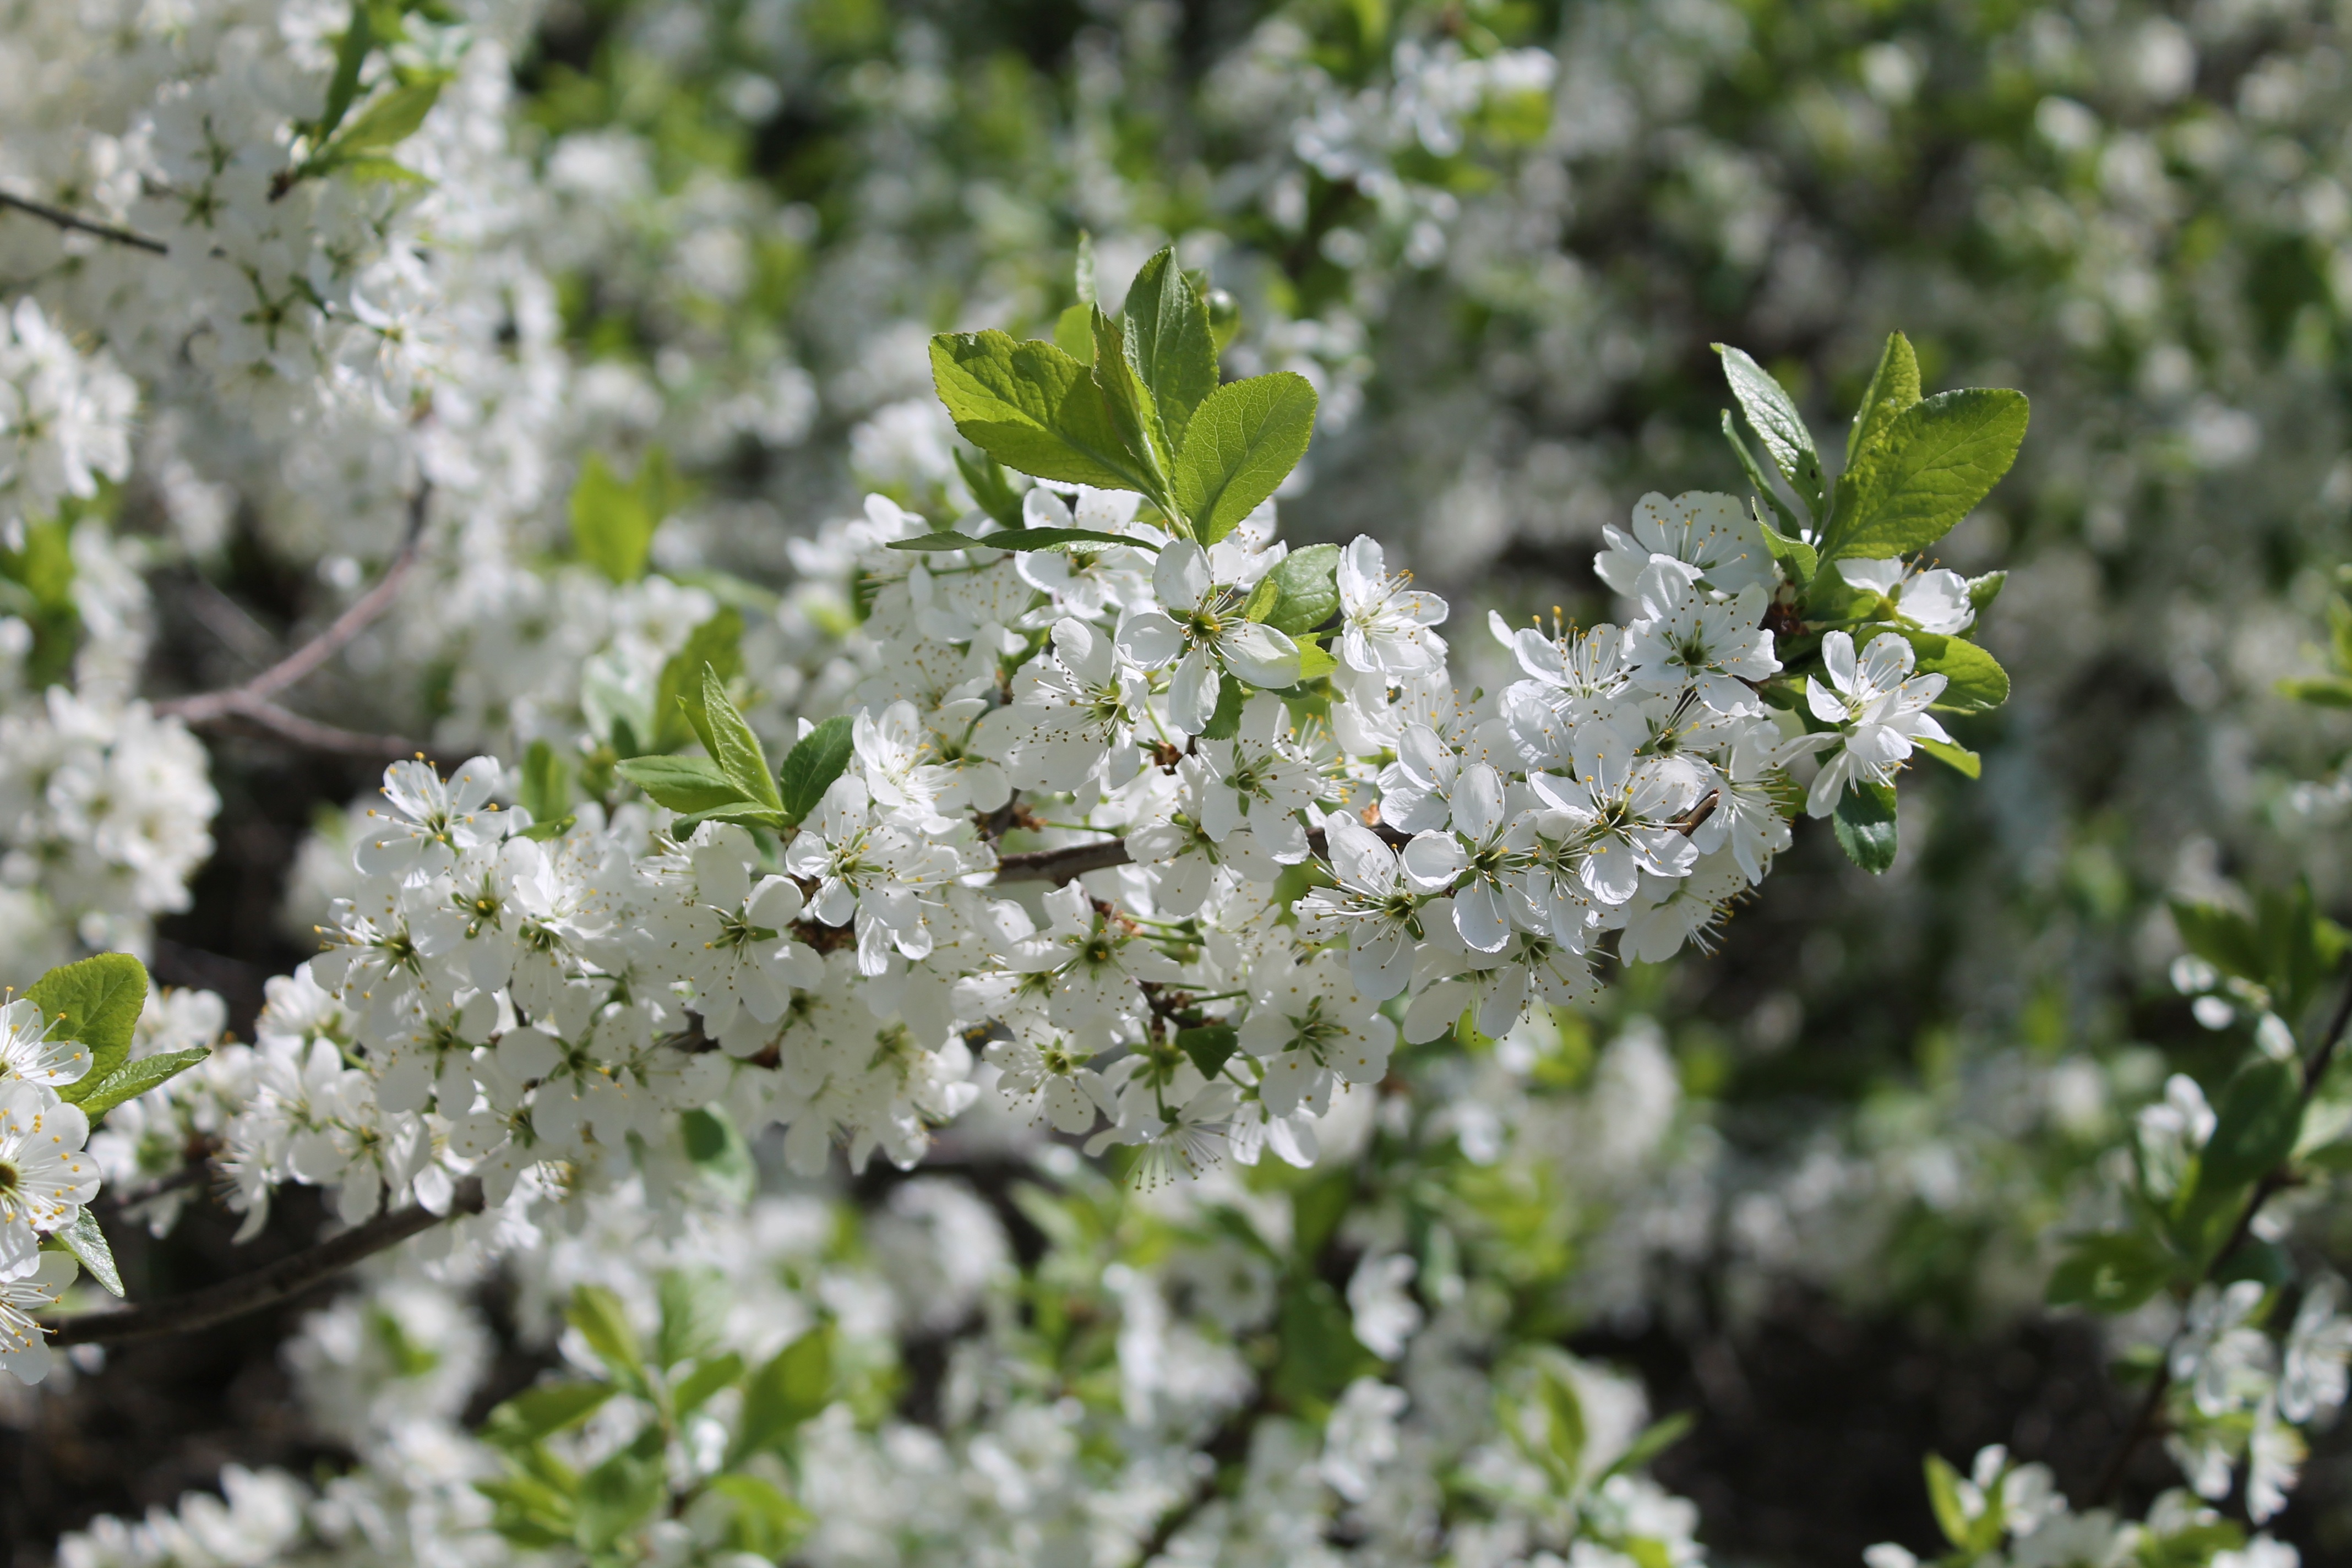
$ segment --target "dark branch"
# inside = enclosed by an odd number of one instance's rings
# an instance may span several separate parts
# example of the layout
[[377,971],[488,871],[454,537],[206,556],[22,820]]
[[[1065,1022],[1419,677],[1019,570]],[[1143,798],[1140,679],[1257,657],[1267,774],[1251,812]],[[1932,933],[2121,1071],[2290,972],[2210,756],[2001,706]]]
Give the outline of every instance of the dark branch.
[[167,700],[154,705],[158,715],[176,717],[192,726],[221,725],[256,731],[312,749],[373,757],[396,757],[415,752],[415,744],[400,737],[355,731],[302,718],[272,700],[275,694],[309,676],[346,646],[391,605],[417,556],[427,516],[431,485],[422,482],[410,500],[407,529],[399,552],[378,582],[314,637],[270,667],[236,687]]
[[168,255],[168,246],[163,242],[131,230],[89,220],[59,207],[0,192],[0,208],[11,208],[42,219],[64,229],[83,233],[158,255]]
[[387,1213],[311,1247],[247,1274],[171,1300],[70,1317],[53,1326],[52,1343],[60,1347],[81,1343],[118,1343],[197,1331],[298,1297],[362,1260],[457,1215],[480,1213],[485,1199],[479,1181],[469,1177],[458,1184],[446,1215],[415,1205]]

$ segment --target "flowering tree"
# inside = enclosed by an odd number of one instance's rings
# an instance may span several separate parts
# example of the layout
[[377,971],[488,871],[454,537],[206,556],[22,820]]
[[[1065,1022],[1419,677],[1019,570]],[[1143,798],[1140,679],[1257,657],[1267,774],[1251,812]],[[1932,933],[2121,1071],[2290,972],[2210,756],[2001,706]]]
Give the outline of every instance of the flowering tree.
[[[2304,894],[2191,889],[2162,919],[2176,986],[2218,1038],[2192,1079],[2138,1057],[2035,1066],[2055,1134],[1991,1130],[1930,1084],[1899,1110],[1811,1121],[1781,1165],[1741,1166],[1685,1098],[1700,1091],[1655,1018],[1654,965],[1712,942],[1733,905],[1816,836],[1901,895],[1952,797],[1906,765],[1922,752],[1970,779],[1995,764],[2010,679],[1978,639],[2024,522],[2102,453],[2115,468],[2173,437],[2085,436],[2083,344],[2112,306],[2118,340],[2164,312],[2115,280],[2167,222],[2163,181],[2215,179],[2239,198],[2293,160],[2232,160],[2181,77],[2187,34],[2135,14],[1828,39],[1748,18],[1585,7],[1553,44],[1503,7],[1271,16],[1176,100],[1153,65],[1174,47],[1150,6],[1075,48],[1067,81],[901,17],[877,32],[852,6],[645,6],[591,51],[559,8],[394,4],[27,9],[0,35],[0,944],[25,977],[55,967],[6,1012],[0,1154],[17,1183],[1,1247],[7,1366],[233,1320],[363,1265],[353,1292],[310,1317],[285,1352],[310,1419],[357,1462],[310,1485],[234,1468],[176,1511],[101,1521],[61,1544],[60,1561],[1696,1561],[1696,1511],[1650,1478],[1687,1424],[1561,1342],[1570,1325],[1665,1300],[1664,1276],[1717,1242],[1860,1290],[1888,1272],[1867,1203],[1806,1208],[1870,1162],[2029,1253],[2062,1209],[2063,1248],[1983,1281],[2114,1316],[2123,1341],[2155,1347],[2109,1495],[2159,1431],[2189,1489],[2119,1513],[2110,1495],[2071,1503],[2032,1454],[1927,1467],[1934,1512],[1957,1559],[2268,1564],[2288,1551],[2210,1506],[2237,1487],[2258,1528],[2294,1484],[2302,1432],[2341,1405],[2348,1350],[2332,1287],[2284,1228],[2338,1164],[2338,933]],[[154,921],[186,908],[245,742],[383,763],[380,797],[327,812],[293,879],[324,951],[269,982],[250,1045],[225,1040],[216,996],[147,994]],[[1852,290],[1822,287],[1808,214],[1759,250],[1769,213],[1814,199],[1724,128],[1788,115],[1867,184],[1886,174],[1862,149],[1942,111],[1937,61],[1993,57],[2009,71],[1953,116],[2004,154],[2084,175],[1988,182],[1974,256],[2030,249],[2030,287],[1966,282],[1886,244]],[[213,1184],[248,1236],[289,1184],[330,1193],[341,1228],[269,1267],[127,1307],[66,1294],[76,1268],[119,1286],[99,1215],[163,1233]],[[1620,448],[1594,411],[1650,395],[1678,344],[1732,335],[1727,455],[1642,440],[1682,494],[1592,502]],[[290,652],[238,605],[190,593],[246,664],[206,685],[155,656],[149,583],[221,572],[232,548],[289,564],[305,587]],[[1530,626],[1462,606],[1465,565],[1505,547],[1477,520],[1516,495],[1614,607]],[[2131,374],[2195,466],[2227,467],[2248,419],[2235,351],[2184,370],[2153,348]],[[494,1272],[551,1371],[467,1427],[489,1337],[464,1292]],[[2311,118],[2292,47],[2243,68],[2249,141]],[[2009,359],[2046,409],[2020,478],[1984,505],[2014,458],[2026,405],[2011,391],[1926,394],[1954,365]],[[1742,37],[1785,66],[1819,48],[1831,86],[1728,104]],[[1737,334],[1640,300],[1755,273],[1761,300]],[[1561,267],[1579,223],[1653,247],[1640,279]],[[2045,591],[2019,681],[2053,683],[2078,658]],[[735,169],[751,130],[824,137],[770,184]],[[1850,918],[1766,897],[1752,916],[1834,937]],[[2041,84],[2019,147],[1989,131],[2018,79]],[[1856,395],[1843,450],[1817,449],[1825,384]],[[2326,342],[2326,289],[2301,300],[2280,343]],[[2149,153],[2148,105],[2179,103],[2170,163]],[[2084,59],[2127,64],[2104,127]],[[877,493],[823,527],[845,466]],[[2020,929],[2012,920],[1937,944],[1937,963]],[[1890,299],[1936,323],[1879,344]],[[2324,231],[2326,179],[2292,202]]]

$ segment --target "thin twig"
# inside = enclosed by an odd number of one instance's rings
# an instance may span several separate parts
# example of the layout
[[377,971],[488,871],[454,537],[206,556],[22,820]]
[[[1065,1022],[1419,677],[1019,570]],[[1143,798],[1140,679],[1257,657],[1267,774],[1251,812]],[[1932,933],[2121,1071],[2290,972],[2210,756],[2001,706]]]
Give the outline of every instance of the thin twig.
[[[2168,1341],[2147,1391],[2093,1494],[2094,1505],[2110,1501],[2120,1488],[2128,1464],[2142,1443],[2155,1431],[2161,1407],[2171,1383],[2170,1363],[2173,1341]],[[2292,1181],[2283,1169],[2269,1172],[2257,1183],[2224,1244],[2213,1254],[2198,1282],[2206,1283],[2245,1241],[2263,1205]],[[2348,1027],[2352,1027],[2352,981],[2347,983],[2316,1050],[2302,1065],[2301,1100],[2306,1109]]]
[[159,716],[176,717],[191,726],[220,724],[252,729],[315,750],[373,757],[399,757],[417,750],[412,742],[400,737],[356,731],[303,718],[273,700],[274,695],[307,677],[341,650],[389,607],[416,560],[427,516],[431,484],[422,482],[410,499],[408,524],[399,552],[376,584],[311,639],[264,670],[236,686],[164,700],[154,705]]
[[98,237],[159,255],[169,255],[169,247],[165,243],[131,230],[84,218],[68,210],[0,191],[0,207],[12,208],[40,218],[64,229],[89,234]]
[[446,1215],[416,1205],[385,1213],[318,1245],[255,1271],[185,1295],[115,1310],[79,1314],[55,1324],[51,1342],[58,1347],[82,1343],[119,1343],[196,1331],[291,1300],[366,1258],[457,1215],[480,1213],[485,1204],[480,1181],[469,1178],[458,1184]]

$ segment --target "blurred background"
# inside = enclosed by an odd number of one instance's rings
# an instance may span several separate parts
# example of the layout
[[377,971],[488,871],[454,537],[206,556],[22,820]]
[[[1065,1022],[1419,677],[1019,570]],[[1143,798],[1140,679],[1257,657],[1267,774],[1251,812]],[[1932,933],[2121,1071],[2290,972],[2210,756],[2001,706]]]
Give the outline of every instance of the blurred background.
[[[1071,258],[1088,236],[1105,298],[1163,242],[1227,290],[1241,318],[1231,368],[1302,370],[1323,392],[1321,428],[1283,518],[1294,540],[1371,533],[1454,603],[1457,670],[1499,673],[1484,615],[1606,617],[1591,552],[1643,491],[1743,488],[1717,429],[1727,398],[1710,342],[1743,345],[1796,390],[1828,450],[1891,329],[1917,346],[1927,384],[2022,387],[2033,421],[2018,468],[1948,543],[1945,565],[2011,574],[1983,635],[2017,682],[2006,710],[1953,726],[1985,772],[1906,781],[1901,859],[1872,879],[1809,831],[1713,953],[1633,970],[1596,1015],[1550,1045],[1529,1092],[1587,1108],[1566,1146],[1496,1139],[1465,1088],[1453,1155],[1423,1171],[1463,1235],[1566,1344],[1637,1369],[1655,1406],[1700,1417],[1656,1472],[1702,1509],[1701,1540],[1726,1563],[1853,1563],[1874,1540],[1930,1541],[1919,1456],[2004,1442],[2086,1492],[2130,1406],[2097,1331],[2039,1309],[2054,1234],[2084,1217],[2088,1162],[2164,1076],[2216,1047],[2164,978],[2178,946],[2163,901],[2307,876],[2343,915],[2347,724],[2273,694],[2279,679],[2313,672],[2352,510],[2352,8],[2328,0],[1851,0],[1791,6],[1763,0],[551,0],[513,39],[514,139],[560,209],[536,243],[553,293],[533,306],[572,375],[579,440],[630,469],[660,447],[683,480],[655,563],[677,580],[758,584],[790,619],[829,612],[792,587],[821,527],[874,488],[938,515],[956,481],[922,351],[931,331],[991,324],[1042,336],[1076,296]],[[294,1312],[140,1352],[0,1435],[19,1485],[0,1513],[25,1562],[97,1511],[137,1512],[236,1463],[332,1466],[348,1446],[285,1413]],[[229,742],[215,749],[219,851],[153,949],[163,981],[218,991],[241,1033],[334,886],[341,826],[314,803],[359,796],[373,768]],[[337,520],[262,503],[230,510],[195,566],[157,581],[165,685],[202,686],[225,656],[205,616],[212,593],[294,614],[309,563],[338,553]],[[507,735],[454,667],[410,689],[356,678],[326,706],[415,733]],[[2316,1564],[2352,1557],[2352,1442],[2324,1439],[2282,1531]],[[160,1284],[226,1268],[227,1217],[198,1215],[129,1265]],[[2297,1244],[2352,1258],[2343,1216],[2302,1213]],[[318,1223],[294,1193],[260,1247],[293,1246]],[[2168,1473],[2151,1445],[2132,1480],[2144,1499]],[[531,1373],[519,1350],[473,1410]],[[1470,1079],[1494,1066],[1476,1058],[1423,1070]],[[1042,1244],[1011,1222],[1022,1267]]]

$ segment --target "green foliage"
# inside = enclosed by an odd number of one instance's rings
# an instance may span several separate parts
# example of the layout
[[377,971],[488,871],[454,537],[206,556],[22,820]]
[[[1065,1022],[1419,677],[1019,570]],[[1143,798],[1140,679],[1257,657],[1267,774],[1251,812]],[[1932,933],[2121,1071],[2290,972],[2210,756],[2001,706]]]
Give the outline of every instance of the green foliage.
[[74,592],[77,571],[72,552],[70,522],[62,517],[26,523],[19,548],[0,547],[0,610],[22,619],[33,634],[33,644],[26,663],[26,679],[35,689],[41,689],[68,677],[81,639],[82,624]]
[[1832,826],[1840,846],[1855,865],[1875,875],[1891,868],[1898,852],[1895,795],[1891,784],[1850,784],[1835,810]]
[[749,1201],[757,1184],[757,1169],[749,1146],[733,1122],[716,1108],[698,1108],[681,1114],[681,1130],[687,1154],[703,1178],[718,1191],[739,1205]]
[[89,1050],[90,1068],[81,1079],[57,1090],[62,1100],[75,1104],[89,1098],[125,1063],[148,991],[147,973],[137,959],[123,953],[103,953],[47,971],[26,994],[52,1022],[51,1037],[78,1041]]
[[2218,1121],[2199,1162],[2200,1188],[2240,1188],[2249,1185],[2281,1164],[2294,1149],[2304,1112],[2301,1073],[2291,1064],[2264,1058],[2247,1062],[2230,1080],[2215,1108]]
[[982,511],[1007,531],[1022,529],[1024,521],[1022,498],[1012,486],[1002,465],[983,453],[976,458],[960,448],[953,453],[954,461],[974,500]]
[[951,531],[941,531],[908,540],[890,542],[888,549],[916,552],[936,552],[971,549],[986,549],[1010,552],[1048,550],[1091,544],[1130,546],[1155,552],[1161,547],[1148,540],[1076,528],[1015,528],[983,536],[972,536]]
[[1850,426],[1845,453],[1846,468],[1851,472],[1864,451],[1881,445],[1896,417],[1922,400],[1922,384],[1916,357],[1907,339],[1899,331],[1890,334]]
[[1971,641],[1901,627],[1902,636],[1914,647],[1918,672],[1943,675],[1948,682],[1938,700],[1940,705],[1969,712],[1989,710],[2005,704],[2011,689],[2008,674],[1991,655]]
[[625,482],[619,479],[600,453],[589,453],[568,502],[573,547],[578,556],[618,585],[635,581],[645,574],[655,531],[677,502],[678,487],[663,447],[650,448],[634,477]]
[[659,1324],[652,1348],[652,1364],[665,1373],[685,1361],[700,1357],[718,1346],[724,1326],[730,1296],[725,1279],[713,1269],[666,1269],[657,1281]]
[[1205,1078],[1214,1079],[1237,1048],[1237,1032],[1232,1026],[1220,1024],[1178,1030],[1175,1038],[1178,1046]]
[[55,1231],[50,1238],[69,1252],[102,1288],[120,1300],[126,1293],[110,1246],[96,1217],[87,1206],[76,1208],[72,1221]]
[[743,672],[740,647],[744,624],[741,611],[732,605],[724,606],[692,631],[683,647],[666,661],[656,689],[650,751],[671,752],[698,739],[715,756],[702,705],[706,672],[715,673],[723,685],[736,680]]
[[1152,257],[1136,275],[1124,302],[1125,343],[1130,364],[1153,401],[1169,448],[1181,450],[1192,413],[1218,385],[1218,346],[1214,341],[1207,305],[1194,284],[1175,264],[1172,249],[1164,249]]
[[93,1126],[110,1110],[166,1082],[207,1058],[211,1054],[208,1048],[196,1047],[176,1052],[162,1053],[131,1060],[92,1083],[95,1072],[69,1088],[80,1091],[76,1100]]
[[1863,447],[1840,489],[1841,505],[1828,524],[1822,543],[1822,559],[1892,557],[1931,546],[1981,501],[2013,463],[2028,426],[2028,405],[2023,394],[2003,389],[1967,389],[1937,395],[1901,411]]
[[[1784,389],[1745,352],[1718,342],[1713,346],[1723,362],[1727,377],[1749,423],[1756,431],[1775,467],[1818,523],[1824,510],[1824,482],[1813,439],[1800,411]],[[1745,449],[1734,436],[1735,446]]]
[[2076,1239],[2052,1275],[2044,1298],[2052,1307],[2081,1306],[2102,1313],[2117,1314],[2133,1310],[2150,1299],[2171,1279],[2181,1260],[2158,1241],[2135,1232],[2109,1232]]
[[2307,880],[2300,879],[2287,888],[2264,889],[2258,895],[2253,917],[2220,905],[2175,900],[2169,905],[2173,921],[2186,947],[2223,973],[2258,987],[2272,1009],[2293,1024],[2307,1009],[2326,984],[2347,949],[2347,931],[2317,910]]
[[1341,604],[1335,576],[1340,551],[1336,544],[1318,544],[1293,551],[1261,580],[1246,608],[1247,616],[1295,637],[1314,630],[1338,612]]
[[1276,373],[1218,387],[1194,412],[1184,446],[1175,460],[1175,499],[1204,546],[1223,539],[1277,489],[1305,454],[1313,427],[1318,400],[1311,384],[1295,373]]
[[1045,479],[1151,493],[1153,480],[1129,452],[1087,364],[1050,343],[1016,341],[1000,331],[989,330],[975,333],[941,335],[931,342],[934,384],[960,434],[1008,468]]
[[490,1411],[481,1433],[485,1440],[501,1448],[519,1449],[583,1423],[619,1391],[610,1383],[558,1382],[539,1384],[499,1405]]
[[583,1285],[575,1289],[565,1315],[568,1322],[582,1334],[590,1350],[624,1387],[644,1386],[646,1369],[639,1339],[629,1322],[624,1304],[615,1293],[601,1286]]
[[854,720],[838,714],[817,725],[789,752],[781,768],[782,805],[786,817],[794,824],[803,819],[820,805],[826,791],[846,770],[855,754]]
[[822,1324],[793,1340],[750,1377],[745,1385],[742,1412],[732,1452],[736,1461],[784,1441],[803,1423],[821,1413],[831,1401],[834,1375],[834,1329]]

